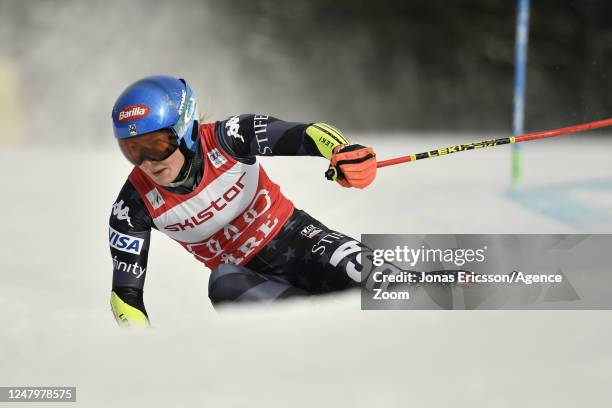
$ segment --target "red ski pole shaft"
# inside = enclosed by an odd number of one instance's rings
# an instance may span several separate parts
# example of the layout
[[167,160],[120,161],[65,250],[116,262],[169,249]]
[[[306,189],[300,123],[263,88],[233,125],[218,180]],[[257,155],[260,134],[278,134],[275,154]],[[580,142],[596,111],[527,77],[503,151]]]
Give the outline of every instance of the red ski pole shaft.
[[612,118],[608,119],[595,121],[563,128],[524,134],[522,135],[482,141],[452,146],[411,155],[380,161],[376,164],[380,168],[392,165],[445,155],[470,150],[495,146],[522,142],[547,138],[582,132],[603,127],[612,126]]

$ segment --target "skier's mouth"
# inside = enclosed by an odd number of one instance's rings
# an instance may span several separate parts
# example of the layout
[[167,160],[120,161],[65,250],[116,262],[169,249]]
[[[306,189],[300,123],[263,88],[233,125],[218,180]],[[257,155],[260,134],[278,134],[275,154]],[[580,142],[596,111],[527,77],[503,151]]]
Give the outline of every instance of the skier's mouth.
[[155,171],[153,171],[153,173],[155,176],[159,176],[161,173],[165,171],[165,168],[162,168],[162,169]]

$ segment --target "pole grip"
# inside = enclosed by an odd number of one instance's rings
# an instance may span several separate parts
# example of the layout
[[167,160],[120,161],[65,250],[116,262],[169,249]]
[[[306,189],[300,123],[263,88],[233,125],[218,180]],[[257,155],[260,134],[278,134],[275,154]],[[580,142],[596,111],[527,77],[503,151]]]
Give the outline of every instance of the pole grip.
[[330,165],[330,166],[324,174],[326,179],[331,181],[335,181],[338,177],[338,172],[336,168]]

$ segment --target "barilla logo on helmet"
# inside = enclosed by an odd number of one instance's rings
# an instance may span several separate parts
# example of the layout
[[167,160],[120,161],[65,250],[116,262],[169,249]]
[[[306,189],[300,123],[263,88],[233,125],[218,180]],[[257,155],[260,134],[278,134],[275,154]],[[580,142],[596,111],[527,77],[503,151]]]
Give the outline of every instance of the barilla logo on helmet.
[[136,120],[147,116],[150,110],[147,106],[143,105],[129,105],[121,110],[118,115],[118,121],[123,122]]

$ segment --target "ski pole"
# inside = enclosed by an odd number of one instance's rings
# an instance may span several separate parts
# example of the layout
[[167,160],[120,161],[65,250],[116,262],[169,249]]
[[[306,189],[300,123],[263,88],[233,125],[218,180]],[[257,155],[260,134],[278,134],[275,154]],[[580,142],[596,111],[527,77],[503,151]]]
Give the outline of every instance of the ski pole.
[[558,129],[529,133],[521,135],[475,142],[447,147],[416,154],[380,161],[376,165],[380,168],[392,165],[445,155],[470,150],[508,144],[518,143],[570,134],[576,133],[609,126],[612,126],[612,118],[580,124]]

